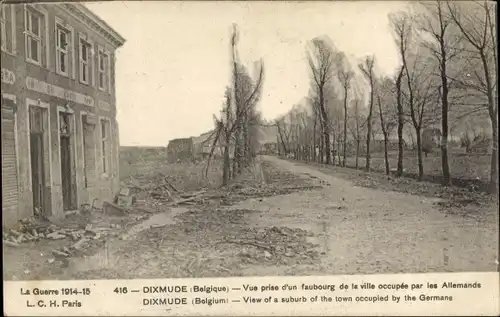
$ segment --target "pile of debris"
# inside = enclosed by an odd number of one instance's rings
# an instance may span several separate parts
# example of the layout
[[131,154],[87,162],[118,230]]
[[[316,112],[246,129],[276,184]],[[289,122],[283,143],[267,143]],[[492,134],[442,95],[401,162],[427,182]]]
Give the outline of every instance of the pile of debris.
[[[209,193],[207,189],[203,189],[199,191],[188,193],[181,190],[177,189],[167,177],[160,174],[153,180],[146,178],[131,178],[128,182],[123,183],[119,194],[115,199],[114,203],[106,203],[105,209],[105,213],[108,211],[126,213],[130,212],[131,210],[142,211],[149,213],[154,213],[162,211],[164,207],[182,205],[196,205],[205,204],[207,200],[221,198],[214,193]],[[216,196],[211,198],[211,194]]]
[[111,228],[93,228],[91,224],[87,225],[85,229],[75,228],[61,228],[54,224],[44,223],[38,223],[35,221],[27,219],[23,219],[15,229],[3,230],[3,241],[6,245],[13,246],[19,246],[20,244],[32,241],[38,241],[42,239],[51,240],[56,240],[69,239],[80,242],[83,239],[92,239],[96,240],[107,234]]
[[307,241],[307,238],[313,234],[299,228],[278,227],[274,226],[269,228],[256,228],[250,229],[243,233],[237,236],[230,236],[223,239],[223,243],[229,243],[253,247],[255,252],[253,254],[247,250],[240,253],[241,256],[248,257],[253,257],[259,260],[272,260],[280,262],[281,258],[295,259],[299,261],[310,260],[316,259],[319,255],[316,245]]
[[181,204],[196,204],[195,200],[201,197],[198,196],[206,191],[205,190],[194,193],[186,193],[176,188],[166,176],[159,174],[152,180],[149,178],[143,178],[131,177],[129,181],[123,183],[119,194],[116,198],[114,204],[109,204],[113,207],[117,207],[126,212],[132,209],[139,209],[148,212],[159,212],[162,206],[171,206]]
[[[179,194],[180,192],[165,175],[157,174],[155,179],[132,177],[126,183],[122,183],[122,189],[118,198],[120,201],[120,196],[127,197],[134,197],[134,200],[146,200],[148,197],[165,201],[165,200],[169,201]],[[121,198],[126,204],[133,202],[125,198]]]

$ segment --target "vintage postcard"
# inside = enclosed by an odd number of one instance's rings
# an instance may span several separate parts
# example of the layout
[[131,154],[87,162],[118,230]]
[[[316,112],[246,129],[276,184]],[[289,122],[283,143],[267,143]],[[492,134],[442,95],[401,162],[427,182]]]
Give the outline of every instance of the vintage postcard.
[[37,2],[1,1],[1,110],[4,313],[8,316],[91,316],[202,315],[206,316],[349,315],[500,315],[498,180],[498,81],[496,3],[488,1],[119,1],[90,2]]

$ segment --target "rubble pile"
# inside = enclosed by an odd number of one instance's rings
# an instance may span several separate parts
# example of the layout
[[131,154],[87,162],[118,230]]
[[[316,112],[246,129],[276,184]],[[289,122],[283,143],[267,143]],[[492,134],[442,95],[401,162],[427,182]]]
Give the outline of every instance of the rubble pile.
[[[175,198],[180,192],[169,180],[167,177],[161,174],[157,174],[152,180],[150,177],[144,176],[131,177],[128,181],[122,183],[122,189],[119,196],[123,197],[134,197],[133,202],[136,200],[144,200],[149,197],[155,199],[165,201],[169,201]],[[124,201],[128,203],[128,200]]]
[[113,207],[121,209],[124,214],[132,209],[151,213],[161,212],[163,206],[171,206],[183,204],[190,205],[204,203],[204,198],[200,195],[206,192],[204,190],[193,193],[186,193],[176,188],[168,178],[162,174],[158,174],[152,179],[146,176],[131,177],[127,182],[123,182],[120,193],[115,200],[116,205],[110,204]]
[[43,239],[50,240],[59,240],[68,239],[77,242],[73,245],[77,248],[83,244],[82,240],[97,240],[107,236],[112,230],[121,228],[121,226],[113,224],[108,227],[98,227],[94,228],[92,224],[88,224],[84,229],[76,228],[60,227],[54,224],[46,223],[38,223],[34,220],[20,220],[20,224],[15,229],[3,230],[3,240],[6,245],[15,246],[32,241],[38,241]]
[[[237,244],[243,247],[251,247],[250,249],[244,248],[244,251],[240,252],[240,256],[254,258],[258,260],[265,260],[282,262],[282,258],[287,258],[288,262],[293,259],[301,261],[308,260],[314,260],[320,255],[316,249],[317,245],[306,241],[313,234],[299,228],[278,227],[274,226],[269,228],[253,228],[235,236],[229,236],[222,239],[226,243]],[[250,251],[252,248],[254,252]]]

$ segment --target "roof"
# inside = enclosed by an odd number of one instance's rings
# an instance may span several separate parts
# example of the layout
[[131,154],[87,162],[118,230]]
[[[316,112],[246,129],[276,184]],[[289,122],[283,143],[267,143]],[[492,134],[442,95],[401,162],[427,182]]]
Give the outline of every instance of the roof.
[[82,21],[89,26],[95,29],[108,40],[116,47],[120,47],[125,43],[125,39],[116,31],[108,24],[97,15],[89,9],[82,3],[62,3],[58,6],[64,9],[77,18]]
[[213,140],[215,136],[214,130],[212,130],[195,137],[193,137],[193,143],[197,145],[201,144],[206,145],[204,144],[209,144],[214,141]]
[[183,144],[192,142],[192,138],[177,138],[179,139],[174,139],[169,141],[168,146],[173,145],[179,144]]

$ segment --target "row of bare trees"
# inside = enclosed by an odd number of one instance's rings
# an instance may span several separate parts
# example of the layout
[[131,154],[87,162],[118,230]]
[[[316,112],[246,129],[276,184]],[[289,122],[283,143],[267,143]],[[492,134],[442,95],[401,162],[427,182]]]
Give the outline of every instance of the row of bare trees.
[[223,165],[223,172],[222,179],[223,186],[227,185],[229,180],[241,174],[244,168],[249,166],[257,155],[259,144],[258,136],[261,120],[260,114],[257,110],[257,105],[260,99],[263,84],[264,74],[264,68],[262,60],[255,65],[257,72],[256,79],[252,78],[248,70],[240,61],[237,48],[238,38],[238,33],[236,25],[234,25],[230,43],[231,45],[231,83],[226,87],[225,96],[225,101],[222,107],[220,117],[214,116],[215,128],[210,139],[212,143],[207,165],[206,172],[217,149],[222,149]]
[[358,169],[361,153],[365,156],[365,169],[370,171],[372,146],[383,148],[385,160],[385,173],[390,174],[389,155],[390,150],[397,150],[396,174],[400,176],[404,173],[405,137],[415,136],[419,179],[424,177],[424,163],[423,154],[427,155],[434,142],[440,148],[443,185],[451,185],[451,174],[449,159],[450,124],[454,121],[487,112],[491,127],[491,157],[490,190],[495,193],[498,189],[498,122],[497,85],[496,24],[492,2],[433,1],[413,4],[406,11],[390,14],[389,19],[400,59],[400,65],[394,75],[386,76],[380,73],[374,56],[367,56],[355,68],[343,52],[337,49],[328,38],[315,38],[308,44],[307,51],[311,82],[309,94],[302,103],[296,105],[286,114],[276,119],[277,141],[280,154],[297,159],[345,166],[347,157],[356,156],[355,164]]

